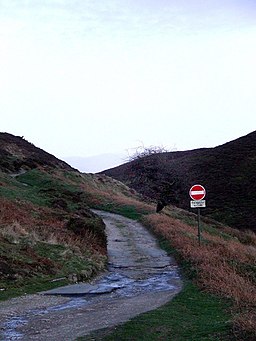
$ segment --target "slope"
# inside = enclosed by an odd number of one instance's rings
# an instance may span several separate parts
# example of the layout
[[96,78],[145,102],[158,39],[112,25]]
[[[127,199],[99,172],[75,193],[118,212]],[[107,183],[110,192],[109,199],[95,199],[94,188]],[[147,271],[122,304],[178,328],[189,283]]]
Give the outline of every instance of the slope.
[[1,299],[25,292],[32,291],[58,284],[80,280],[85,280],[93,276],[105,267],[106,261],[106,244],[105,227],[103,221],[88,208],[86,195],[80,188],[81,174],[67,164],[19,137],[4,133],[0,137],[0,153],[1,157],[0,168],[0,279]]
[[[137,218],[140,212],[154,212],[150,206],[140,201],[140,197],[132,190],[123,184],[113,179],[103,175],[84,174],[74,169],[64,162],[35,146],[21,137],[5,133],[0,133],[0,228],[0,299],[27,292],[32,292],[45,289],[52,286],[61,285],[65,283],[88,280],[104,269],[107,263],[105,226],[101,218],[90,211],[90,207],[111,210],[128,215],[132,218]],[[140,209],[135,210],[135,202]]]
[[256,230],[255,220],[256,215],[256,131],[238,139],[217,147],[178,152],[170,152],[154,154],[134,160],[123,165],[101,172],[125,183],[145,196],[164,203],[165,204],[173,204],[185,209],[189,209],[189,203],[190,199],[188,193],[190,188],[193,184],[200,183],[205,186],[207,193],[207,207],[203,212],[208,216],[237,228],[242,229],[249,229]]
[[0,133],[0,170],[1,170],[7,173],[20,171],[22,169],[32,169],[37,167],[41,165],[43,166],[47,166],[69,170],[73,168],[63,161],[59,160],[54,156],[35,146],[31,143],[24,139],[24,137],[17,136],[7,133]]
[[[245,335],[252,335],[251,339],[255,340],[256,321],[255,306],[256,302],[255,285],[256,275],[255,271],[256,243],[255,234],[250,231],[239,231],[228,227],[209,219],[202,218],[203,238],[199,249],[197,240],[196,215],[170,205],[160,214],[155,214],[155,205],[144,201],[135,191],[122,183],[103,174],[85,174],[56,165],[42,164],[35,149],[34,162],[31,168],[28,164],[12,169],[11,153],[8,158],[9,166],[0,172],[0,295],[1,299],[24,293],[35,292],[54,286],[61,285],[68,281],[87,280],[106,267],[107,256],[105,234],[101,219],[92,214],[89,208],[96,208],[118,213],[134,219],[139,219],[160,238],[161,243],[184,267],[184,272],[189,274],[198,288],[228,300],[232,308],[232,323],[239,340],[246,339]],[[165,319],[157,315],[157,325],[153,328],[156,335],[160,332],[164,339],[169,339],[174,332],[169,324],[170,318]],[[191,334],[195,330],[192,323],[195,317],[202,314],[201,309],[191,315],[190,309],[183,322],[178,323],[179,331],[184,329]],[[183,303],[179,301],[180,313],[183,316],[191,297],[191,292],[186,291]],[[205,298],[198,290],[197,295],[205,306]],[[169,316],[169,306],[164,309],[164,317]],[[198,333],[202,336],[201,323],[198,323]],[[22,163],[16,153],[12,159]],[[231,321],[229,318],[225,330],[230,328]],[[207,336],[216,333],[208,329]],[[184,157],[191,152],[182,152]],[[219,331],[217,323],[213,329]],[[148,324],[142,324],[146,329]],[[194,152],[200,154],[202,150]],[[169,322],[165,326],[164,321]],[[210,307],[205,309],[211,311]]]

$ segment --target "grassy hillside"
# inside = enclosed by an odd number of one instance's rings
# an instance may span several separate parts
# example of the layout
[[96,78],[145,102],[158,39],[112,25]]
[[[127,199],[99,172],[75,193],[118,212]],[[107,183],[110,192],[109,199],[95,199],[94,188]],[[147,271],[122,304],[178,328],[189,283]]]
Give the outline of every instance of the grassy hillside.
[[[146,340],[171,339],[183,340],[185,336],[190,340],[254,340],[256,336],[256,236],[253,231],[238,231],[208,218],[202,218],[202,238],[201,247],[198,246],[197,230],[197,215],[170,205],[159,214],[155,213],[155,205],[141,202],[138,198],[131,197],[129,190],[119,183],[117,187],[111,179],[96,175],[91,177],[97,197],[91,192],[91,204],[107,209],[137,218],[157,236],[162,247],[175,257],[182,268],[186,279],[186,283],[183,293],[171,304],[162,308],[157,312],[149,313],[144,317],[139,317],[126,325],[117,329],[112,336],[105,338],[109,340],[126,340],[133,336],[134,341],[144,335]],[[104,332],[97,339],[102,340],[102,335],[108,335],[110,331]],[[205,319],[211,319],[212,323],[205,325]],[[171,317],[175,319],[175,323],[170,322]],[[115,190],[115,195],[110,189]],[[177,329],[176,320],[179,325]]]
[[[105,176],[95,176],[88,174],[82,174],[54,156],[36,147],[22,138],[5,133],[0,135],[0,153],[1,157],[0,168],[0,299],[26,292],[31,292],[66,283],[87,280],[105,268],[107,260],[106,251],[106,238],[103,220],[90,211],[90,207],[112,210],[122,213],[127,213],[134,218],[138,217],[138,211],[132,208],[133,202],[136,198],[135,192],[122,184]],[[141,212],[146,212],[149,207],[141,202]],[[123,205],[124,200],[130,200],[130,204]]]
[[173,204],[185,209],[189,209],[190,199],[188,193],[190,188],[193,184],[200,183],[207,189],[207,207],[202,213],[238,229],[250,229],[256,231],[256,180],[255,176],[256,172],[256,131],[245,136],[215,148],[209,148],[193,150],[181,152],[170,152],[153,154],[145,157],[140,157],[123,165],[104,171],[103,173],[123,182],[140,193],[155,200],[160,200],[168,204]]
[[35,146],[31,143],[24,139],[24,137],[16,136],[6,133],[0,133],[0,170],[6,173],[13,173],[22,170],[30,169],[35,168],[41,165],[45,167],[46,166],[68,170],[72,170],[72,167],[63,161],[58,159],[54,156]]
[[[207,335],[205,339],[218,340],[227,332],[232,324],[233,335],[231,339],[244,340],[252,340],[256,338],[256,238],[253,232],[242,232],[228,227],[208,218],[202,218],[202,245],[198,246],[195,214],[170,205],[159,214],[155,214],[155,204],[143,201],[140,195],[122,183],[104,175],[82,174],[75,170],[51,165],[41,165],[34,154],[34,163],[31,169],[27,164],[15,169],[15,177],[10,169],[0,172],[0,295],[1,299],[26,292],[34,292],[38,290],[78,280],[86,280],[105,267],[106,261],[106,241],[102,221],[91,212],[89,208],[99,208],[122,214],[131,218],[139,219],[158,236],[162,246],[177,259],[189,281],[181,295],[172,303],[154,314],[151,326],[155,336],[159,335],[166,340],[182,329],[184,335],[191,335],[195,329],[198,336]],[[209,325],[201,326],[202,317],[211,312],[217,316],[209,316]],[[180,328],[166,322],[174,312]],[[146,335],[147,323],[140,325],[139,335]],[[136,332],[136,322],[132,326],[132,332]],[[200,306],[195,309],[195,302],[200,302]],[[221,312],[226,307],[227,316]],[[212,299],[207,295],[215,295]],[[12,166],[10,159],[8,167]],[[205,307],[201,312],[200,307]]]
[[105,267],[106,261],[106,239],[103,221],[89,210],[85,194],[79,188],[80,174],[67,164],[35,146],[22,138],[5,133],[0,135],[0,273],[0,298],[3,299],[20,293],[36,291],[40,288],[45,288],[79,280],[86,280]]

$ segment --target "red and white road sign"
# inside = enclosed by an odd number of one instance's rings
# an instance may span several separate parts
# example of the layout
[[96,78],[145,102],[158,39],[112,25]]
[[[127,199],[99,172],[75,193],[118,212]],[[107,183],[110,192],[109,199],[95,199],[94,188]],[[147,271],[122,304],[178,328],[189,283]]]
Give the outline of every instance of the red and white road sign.
[[206,191],[204,187],[202,185],[196,184],[197,185],[193,185],[190,189],[189,194],[192,200],[201,200],[205,197],[206,193]]

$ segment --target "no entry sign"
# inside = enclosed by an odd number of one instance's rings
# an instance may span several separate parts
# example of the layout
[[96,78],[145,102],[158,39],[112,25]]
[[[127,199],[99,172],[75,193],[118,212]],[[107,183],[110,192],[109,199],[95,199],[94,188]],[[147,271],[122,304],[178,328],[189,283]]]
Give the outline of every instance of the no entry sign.
[[189,194],[192,200],[201,200],[205,197],[206,193],[206,191],[204,187],[202,185],[196,184],[197,185],[193,185],[190,189]]
[[190,189],[189,194],[192,200],[193,201],[190,201],[191,208],[197,208],[198,210],[198,237],[199,247],[201,244],[201,237],[200,218],[200,208],[202,207],[206,207],[205,202],[205,200],[203,200],[206,194],[206,190],[205,189],[202,185],[196,184],[197,185],[193,185]]

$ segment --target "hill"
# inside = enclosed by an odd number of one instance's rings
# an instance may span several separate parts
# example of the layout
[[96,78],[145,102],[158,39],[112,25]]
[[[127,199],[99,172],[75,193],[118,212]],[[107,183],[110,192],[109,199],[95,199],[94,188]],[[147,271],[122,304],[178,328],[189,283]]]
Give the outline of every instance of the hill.
[[[244,335],[252,335],[251,339],[255,340],[256,321],[255,306],[256,302],[255,285],[256,278],[255,269],[255,249],[256,241],[255,234],[250,231],[239,231],[202,216],[202,243],[198,248],[196,214],[170,205],[160,214],[155,214],[155,204],[142,200],[142,196],[121,182],[103,174],[83,174],[19,137],[8,134],[0,134],[1,141],[0,152],[2,159],[0,174],[0,300],[26,293],[36,292],[72,282],[88,280],[107,267],[105,227],[101,219],[92,212],[90,208],[95,208],[118,213],[133,219],[140,219],[153,233],[157,235],[162,246],[172,253],[183,268],[183,273],[192,278],[197,287],[224,299],[223,303],[227,308],[226,299],[231,303],[232,318],[225,318],[224,333],[232,327],[239,340],[246,339]],[[189,312],[185,318],[185,325],[178,321],[178,327],[187,325],[187,332],[194,332],[191,324],[196,321],[194,303],[190,314],[187,304],[191,302],[191,292],[184,288],[184,294],[188,296],[183,303],[178,304],[182,317],[185,311]],[[174,332],[169,323],[171,314],[167,306],[166,317],[157,314],[156,332],[167,333],[162,339],[169,339]],[[210,340],[220,332],[218,322],[212,331],[210,326],[207,332]],[[187,156],[191,152],[182,152],[173,155],[172,160],[178,159]],[[197,292],[196,302],[200,298],[206,308],[205,294]],[[206,321],[215,321],[216,315]],[[163,325],[162,321],[168,321],[168,325]],[[195,151],[194,158],[201,151]],[[148,330],[148,323],[142,325]],[[177,325],[177,319],[171,318]],[[31,154],[33,162],[29,162]]]
[[54,156],[35,146],[31,143],[25,140],[24,137],[17,136],[7,133],[0,133],[0,170],[7,173],[13,172],[17,172],[21,170],[32,169],[37,167],[41,165],[44,166],[48,166],[68,170],[74,170],[73,168],[63,161],[58,159]]
[[247,135],[225,144],[214,148],[206,148],[193,150],[172,152],[158,153],[138,158],[132,161],[117,167],[103,171],[102,173],[121,181],[145,196],[165,204],[172,204],[185,209],[189,210],[190,200],[188,193],[190,188],[193,184],[200,183],[206,188],[207,194],[206,198],[207,202],[207,208],[203,210],[203,214],[239,229],[247,229],[256,230],[256,151],[256,131]]
[[52,286],[57,278],[61,285],[66,282],[88,279],[106,266],[106,240],[104,222],[89,209],[87,199],[80,187],[81,177],[80,173],[63,161],[35,146],[21,137],[5,133],[0,133],[0,278],[1,297],[14,295],[18,292],[33,290],[41,285],[45,287]]
[[[105,268],[107,263],[106,249],[107,243],[105,232],[105,226],[101,218],[94,214],[89,208],[100,208],[108,210],[114,210],[118,213],[122,208],[123,199],[129,200],[130,204],[138,199],[134,191],[119,182],[104,175],[83,174],[73,168],[63,161],[35,146],[21,137],[5,133],[0,133],[0,277],[0,299],[21,293],[42,289],[66,283],[87,280]],[[129,209],[134,218],[137,214],[135,210]],[[141,203],[142,211],[145,205]]]

